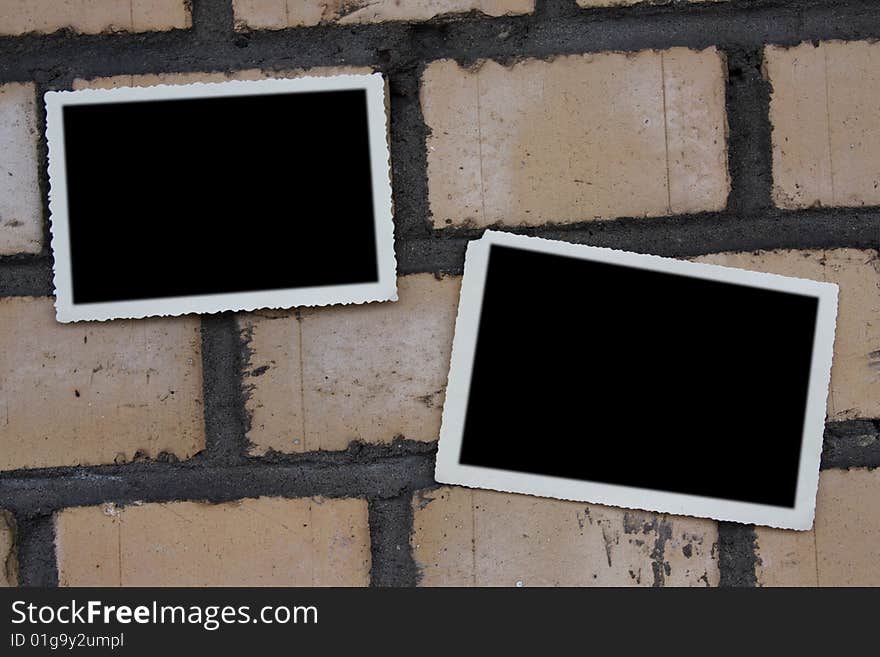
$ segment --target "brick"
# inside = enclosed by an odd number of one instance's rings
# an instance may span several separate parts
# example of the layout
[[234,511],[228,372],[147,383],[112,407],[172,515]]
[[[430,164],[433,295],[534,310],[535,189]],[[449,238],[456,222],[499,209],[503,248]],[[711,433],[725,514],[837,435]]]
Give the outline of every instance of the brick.
[[189,29],[192,25],[190,3],[185,0],[132,0],[131,4],[132,10],[132,32],[143,32],[176,29]]
[[414,516],[413,551],[422,576],[422,586],[650,586],[655,583],[671,586],[712,586],[718,583],[717,526],[714,521],[677,517],[519,495],[455,487],[418,492],[413,501]]
[[73,82],[72,88],[76,90],[90,88],[108,88],[151,86],[163,84],[174,85],[190,84],[199,82],[203,83],[222,82],[232,80],[256,80],[270,78],[296,78],[305,76],[322,77],[346,74],[368,74],[374,71],[368,67],[316,67],[308,69],[294,69],[274,70],[248,69],[229,72],[198,72],[125,75],[87,79],[76,78]]
[[184,460],[204,448],[200,323],[197,317],[165,318],[143,320],[68,324],[56,323],[51,298],[8,297],[0,300],[0,387],[4,392],[4,402],[0,407],[0,469],[82,465],[120,462],[132,459],[139,452],[152,458],[166,451]]
[[16,586],[18,578],[17,575],[17,560],[15,546],[15,527],[14,520],[11,514],[0,509],[0,588]]
[[257,30],[266,29],[283,29],[288,27],[287,0],[233,0],[235,30],[253,29]]
[[772,86],[770,113],[773,130],[773,198],[777,206],[793,209],[814,206],[859,206],[880,204],[880,117],[876,111],[880,96],[880,44],[865,42],[831,42],[814,45],[808,42],[789,49],[772,46],[765,48],[766,74]]
[[252,420],[248,436],[255,454],[265,454],[269,449],[286,452],[345,449],[352,440],[384,444],[399,436],[418,441],[433,441],[438,437],[460,286],[459,277],[436,278],[430,274],[416,274],[398,279],[399,302],[310,309],[287,312],[258,312],[239,316],[239,324],[249,348],[244,380],[248,397],[246,406]]
[[30,83],[11,83],[0,86],[0,142],[4,143],[0,157],[0,255],[20,253],[37,253],[41,251],[43,238],[42,205],[38,180],[36,94],[34,85]]
[[174,29],[185,29],[191,27],[190,3],[186,0],[0,0],[0,35],[16,35],[33,32],[50,33],[62,29],[69,29],[82,33],[164,31]]
[[57,514],[57,554],[60,585],[67,586],[367,586],[371,561],[367,503],[358,499],[301,499],[259,498],[214,505],[196,502],[175,502],[118,507],[112,504],[66,509]]
[[838,314],[827,414],[830,420],[880,417],[880,299],[880,261],[876,252],[851,249],[832,249],[834,250],[770,251],[752,253],[716,254],[700,257],[698,261],[835,283],[840,286]]
[[727,169],[724,65],[717,53],[705,51],[696,56],[692,50],[677,48],[662,53],[661,59],[664,84],[665,123],[667,151],[666,155],[669,201],[669,211],[676,213],[693,213],[724,208],[730,185]]
[[756,527],[756,553],[757,557],[756,572],[758,585],[770,587],[777,586],[789,587],[796,586],[818,586],[818,573],[816,561],[815,531],[794,531],[763,527]]
[[757,572],[759,585],[810,586],[880,586],[880,571],[877,567],[880,557],[880,509],[870,502],[880,496],[880,469],[825,470],[820,474],[815,525],[811,532],[788,532],[758,528],[757,533],[758,555],[760,562]]
[[726,157],[723,56],[714,48],[698,51],[676,48],[660,52],[607,53],[558,57],[551,61],[527,60],[508,66],[485,60],[466,70],[450,59],[430,63],[422,79],[421,100],[425,120],[432,133],[427,139],[429,196],[434,225],[527,225],[574,222],[628,216],[650,216],[723,209],[729,190]]
[[394,21],[424,21],[438,16],[471,12],[479,12],[489,16],[516,15],[531,13],[534,9],[534,0],[408,0],[404,2],[397,0],[286,0],[233,0],[236,29],[282,29],[286,27],[312,26],[329,23],[349,24]]
[[820,586],[880,586],[880,569],[876,568],[880,560],[880,507],[872,502],[880,497],[880,470],[856,469],[851,471],[835,470],[822,472],[817,503],[818,508],[814,530],[816,534],[817,564]]

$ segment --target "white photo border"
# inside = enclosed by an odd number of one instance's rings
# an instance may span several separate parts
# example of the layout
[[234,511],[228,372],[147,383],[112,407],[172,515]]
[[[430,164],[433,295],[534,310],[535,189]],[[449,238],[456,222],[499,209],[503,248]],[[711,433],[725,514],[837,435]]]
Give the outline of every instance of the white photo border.
[[[438,482],[547,497],[799,530],[809,530],[813,523],[836,322],[838,287],[833,284],[590,246],[580,245],[488,230],[482,238],[468,244],[434,476]],[[698,278],[814,297],[818,304],[794,509],[790,508],[627,486],[460,464],[460,453],[490,249],[497,245]]]
[[[284,308],[397,300],[396,273],[386,102],[386,85],[380,73],[247,81],[235,80],[221,82],[69,91],[49,91],[44,96],[46,106],[51,244],[54,257],[54,276],[56,317],[59,322],[135,318],[229,311],[247,311],[264,308]],[[63,117],[63,108],[73,105],[183,99],[349,90],[361,90],[366,92],[378,282],[321,286],[91,303],[73,303],[73,297]]]

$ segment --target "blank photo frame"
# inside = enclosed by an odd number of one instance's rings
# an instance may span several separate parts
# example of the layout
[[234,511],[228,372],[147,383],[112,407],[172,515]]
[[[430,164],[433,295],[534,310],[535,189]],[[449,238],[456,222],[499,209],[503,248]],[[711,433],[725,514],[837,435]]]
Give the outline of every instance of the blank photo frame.
[[397,300],[384,82],[378,74],[52,92],[46,93],[52,244],[55,260],[56,313],[61,322]]
[[489,231],[468,245],[435,473],[438,482],[603,504],[796,529],[809,529],[813,519],[836,319],[837,287],[832,284]]

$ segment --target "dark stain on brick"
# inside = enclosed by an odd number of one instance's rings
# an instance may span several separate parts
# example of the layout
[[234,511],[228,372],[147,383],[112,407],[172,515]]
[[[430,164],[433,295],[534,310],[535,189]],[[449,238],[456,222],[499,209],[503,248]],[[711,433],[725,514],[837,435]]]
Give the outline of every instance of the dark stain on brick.
[[270,365],[264,365],[251,370],[249,374],[252,377],[258,377],[266,373],[270,369]]
[[420,490],[415,492],[415,498],[416,504],[419,510],[423,510],[432,502],[436,499],[436,497],[432,497],[429,490]]
[[667,541],[672,537],[672,526],[665,516],[655,516],[651,522],[652,527],[657,535],[651,554],[653,577],[653,587],[660,587],[664,586],[666,578],[671,574],[671,566],[665,559],[665,549]]
[[613,566],[612,565],[612,558],[611,554],[612,550],[612,542],[607,534],[605,527],[603,525],[602,529],[602,533],[606,556],[607,562],[609,567]]
[[444,389],[439,389],[424,395],[416,396],[415,399],[429,408],[434,408],[437,404],[438,397],[442,396],[444,392]]
[[654,529],[654,523],[650,520],[646,520],[646,514],[638,512],[626,511],[623,518],[623,524],[624,532],[628,534],[645,534]]
[[880,375],[880,350],[871,351],[868,355],[868,368],[876,375]]

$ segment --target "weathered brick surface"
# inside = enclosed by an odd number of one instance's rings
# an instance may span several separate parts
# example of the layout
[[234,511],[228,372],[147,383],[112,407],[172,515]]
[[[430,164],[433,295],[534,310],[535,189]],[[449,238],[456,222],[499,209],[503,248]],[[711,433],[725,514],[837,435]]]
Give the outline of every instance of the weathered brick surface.
[[197,317],[95,323],[57,324],[50,298],[7,297],[0,300],[0,388],[3,392],[3,402],[0,406],[0,469],[123,462],[132,459],[138,451],[153,458],[164,451],[185,459],[204,448],[200,323]]
[[249,352],[244,381],[248,395],[247,408],[252,418],[249,436],[255,453],[264,453],[269,449],[286,452],[345,449],[353,439],[368,442],[388,442],[399,436],[422,441],[436,440],[438,436],[460,285],[460,278],[417,274],[398,279],[399,302],[298,310],[298,312],[264,312],[241,315],[239,321]]
[[174,85],[188,84],[200,82],[204,83],[221,82],[232,80],[257,80],[269,78],[296,78],[305,76],[322,77],[346,74],[368,74],[374,71],[368,67],[315,67],[307,69],[293,69],[271,70],[249,69],[227,72],[200,72],[122,75],[89,79],[76,78],[73,82],[72,89],[99,88],[114,88],[130,86],[150,86],[163,84]]
[[34,85],[29,83],[10,83],[0,86],[0,142],[3,146],[0,156],[0,255],[23,253],[38,253],[42,247],[42,207],[38,182],[36,93]]
[[840,287],[837,325],[827,414],[830,420],[880,417],[880,359],[877,354],[880,349],[880,261],[876,252],[850,249],[833,250],[775,251],[753,253],[717,254],[697,258],[698,261],[835,283]]
[[876,110],[880,97],[880,44],[865,42],[831,42],[815,45],[807,43],[788,49],[772,46],[765,48],[765,67],[772,89],[770,113],[773,126],[773,193],[775,204],[785,208],[801,208],[813,206],[855,206],[880,204],[880,115]]
[[729,188],[726,160],[724,89],[724,66],[721,54],[713,48],[698,52],[675,47],[671,50],[565,56],[549,61],[527,60],[508,66],[485,60],[466,70],[450,59],[430,63],[422,79],[421,100],[425,120],[431,131],[427,144],[430,206],[435,227],[452,225],[535,224],[582,221],[627,216],[654,216],[724,208]]
[[302,499],[258,498],[216,505],[193,502],[136,505],[123,508],[111,505],[65,509],[58,514],[56,522],[59,583],[64,586],[363,586],[369,583],[370,557],[367,502],[357,499]]
[[65,28],[84,33],[117,32],[121,31],[136,32],[160,31],[189,28],[191,24],[190,3],[186,0],[0,0],[0,35],[17,35],[31,32],[50,33]]
[[414,516],[413,552],[422,575],[421,585],[472,586],[602,586],[653,585],[705,586],[718,584],[717,527],[714,521],[678,517],[458,487],[444,487],[418,493],[413,500]]
[[766,586],[780,585],[787,586],[880,586],[880,510],[875,502],[880,494],[880,470],[855,469],[823,471],[820,476],[815,525],[811,532],[789,532],[757,528],[759,564],[757,570],[759,584]]
[[757,551],[756,575],[759,586],[818,586],[818,573],[816,559],[816,539],[814,531],[794,531],[763,527],[756,527]]
[[11,514],[0,509],[0,587],[8,587],[17,585],[17,560],[15,550],[15,543],[14,520]]
[[480,12],[489,16],[513,15],[529,13],[534,10],[534,0],[407,0],[403,2],[399,0],[233,0],[236,29],[282,29],[287,27],[310,26],[328,23],[350,24],[355,23],[372,23],[388,21],[424,21],[438,16],[471,12]]

